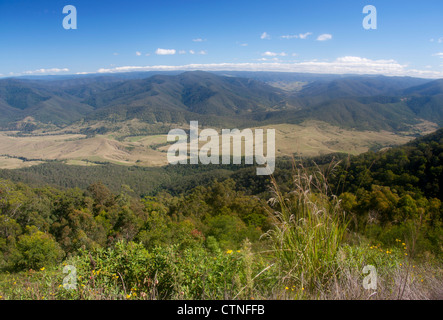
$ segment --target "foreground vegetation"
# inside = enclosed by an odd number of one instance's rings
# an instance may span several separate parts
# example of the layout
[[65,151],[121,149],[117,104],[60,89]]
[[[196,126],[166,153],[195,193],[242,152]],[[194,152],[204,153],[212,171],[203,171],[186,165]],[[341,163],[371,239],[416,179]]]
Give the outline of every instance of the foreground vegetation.
[[[162,191],[142,197],[136,197],[129,187],[122,187],[119,193],[112,192],[102,183],[91,184],[87,189],[36,187],[0,179],[0,293],[1,299],[442,299],[442,212],[441,177],[443,150],[443,129],[434,134],[404,147],[381,153],[370,153],[338,163],[326,158],[316,164],[309,161],[283,163],[271,180],[248,175],[248,167],[201,186],[189,188],[190,180],[170,192]],[[376,290],[365,290],[363,268],[368,265],[375,265],[378,277]],[[67,275],[67,266],[75,266],[76,274]],[[69,289],[68,284],[75,284],[77,289]]]

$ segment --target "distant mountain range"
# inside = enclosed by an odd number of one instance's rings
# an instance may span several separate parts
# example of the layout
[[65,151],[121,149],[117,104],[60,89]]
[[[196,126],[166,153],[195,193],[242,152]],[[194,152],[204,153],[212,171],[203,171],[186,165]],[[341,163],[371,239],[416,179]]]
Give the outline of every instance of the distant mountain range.
[[149,123],[184,123],[194,119],[215,126],[219,125],[244,126],[275,123],[297,123],[307,120],[319,120],[347,128],[379,130],[401,131],[424,120],[443,126],[443,80],[430,80],[407,77],[320,75],[288,73],[244,72],[219,72],[213,73],[195,71],[180,73],[142,73],[88,76],[23,78],[0,79],[0,129],[33,130],[42,125],[66,126],[81,120],[85,123],[96,121],[119,122],[136,118]]

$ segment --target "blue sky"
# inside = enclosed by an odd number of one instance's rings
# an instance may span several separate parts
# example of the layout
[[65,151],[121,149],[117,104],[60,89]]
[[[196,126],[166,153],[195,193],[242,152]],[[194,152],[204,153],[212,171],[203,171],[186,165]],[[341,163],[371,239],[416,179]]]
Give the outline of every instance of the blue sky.
[[[138,71],[143,70],[229,70],[380,74],[417,76],[431,78],[443,78],[443,0],[404,1],[392,0],[374,0],[284,1],[238,0],[234,1],[202,0],[123,1],[101,0],[88,1],[78,0],[0,0],[0,77],[27,75]],[[65,30],[61,24],[65,16],[62,12],[64,5],[74,5],[77,10],[77,30]],[[377,30],[365,30],[362,25],[365,5],[374,5],[377,10]]]

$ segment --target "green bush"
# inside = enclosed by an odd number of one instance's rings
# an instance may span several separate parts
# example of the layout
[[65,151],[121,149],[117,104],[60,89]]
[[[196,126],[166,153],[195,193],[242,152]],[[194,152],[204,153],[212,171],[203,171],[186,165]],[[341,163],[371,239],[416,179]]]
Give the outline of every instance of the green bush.
[[74,262],[79,276],[79,286],[87,288],[98,289],[106,295],[112,295],[127,299],[137,297],[163,299],[217,299],[232,298],[241,293],[251,293],[241,288],[246,287],[252,288],[251,279],[253,264],[251,256],[250,245],[244,245],[241,250],[230,250],[222,251],[214,247],[212,252],[201,246],[182,250],[176,245],[157,247],[148,251],[141,244],[119,241],[113,248],[103,249],[95,249],[91,251],[82,250],[78,259]]
[[51,235],[39,231],[34,227],[27,227],[26,229],[27,233],[19,236],[17,244],[17,256],[15,256],[15,265],[16,269],[36,269],[53,265],[61,261],[64,255],[64,253],[59,244],[55,241]]

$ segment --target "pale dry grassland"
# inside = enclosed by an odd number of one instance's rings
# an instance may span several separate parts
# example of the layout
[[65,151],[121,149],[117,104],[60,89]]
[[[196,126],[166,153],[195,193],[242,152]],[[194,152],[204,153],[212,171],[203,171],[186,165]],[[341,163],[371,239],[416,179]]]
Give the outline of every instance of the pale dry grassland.
[[[63,160],[72,165],[91,165],[88,161],[97,162],[108,162],[125,165],[154,166],[167,165],[167,151],[169,147],[166,134],[156,135],[144,135],[126,136],[127,132],[123,129],[111,134],[88,137],[83,134],[69,133],[63,134],[63,131],[46,133],[40,135],[20,136],[13,136],[14,132],[0,132],[0,168],[18,168],[37,164],[45,160]],[[308,121],[299,125],[291,124],[282,124],[260,127],[266,134],[266,129],[276,129],[276,156],[289,156],[295,154],[301,156],[315,156],[338,152],[342,152],[356,155],[367,151],[372,148],[380,148],[403,144],[414,138],[410,135],[393,133],[385,131],[362,131],[348,130],[317,121]],[[17,157],[23,157],[30,160],[38,160],[24,162]],[[206,143],[201,142],[200,146]]]

